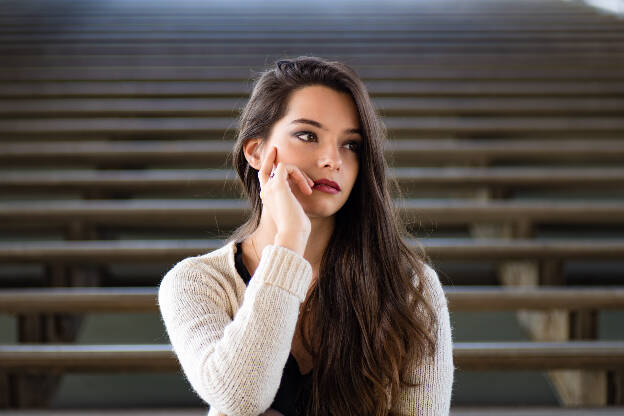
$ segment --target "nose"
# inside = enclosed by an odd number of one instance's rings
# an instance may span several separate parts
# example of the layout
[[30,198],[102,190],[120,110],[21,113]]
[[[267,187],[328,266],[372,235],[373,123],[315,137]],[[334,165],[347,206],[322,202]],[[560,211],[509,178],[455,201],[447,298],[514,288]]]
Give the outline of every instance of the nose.
[[340,151],[334,143],[327,143],[319,148],[319,153],[318,162],[320,167],[329,167],[338,171],[342,165],[342,159],[340,153]]

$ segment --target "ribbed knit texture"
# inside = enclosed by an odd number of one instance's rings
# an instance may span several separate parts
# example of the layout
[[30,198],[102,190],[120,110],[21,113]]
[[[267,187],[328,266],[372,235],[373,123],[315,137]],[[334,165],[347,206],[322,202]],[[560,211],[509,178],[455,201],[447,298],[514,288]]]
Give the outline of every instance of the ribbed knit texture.
[[[300,304],[304,301],[313,276],[312,267],[308,261],[296,252],[282,246],[268,245],[262,251],[259,264],[247,287],[237,272],[234,259],[235,242],[231,242],[210,253],[181,260],[162,278],[158,293],[158,301],[163,320],[173,348],[185,375],[193,389],[211,407],[208,416],[256,416],[267,410],[275,397],[290,350],[298,318]],[[446,298],[436,272],[428,266],[424,279],[425,295],[431,299],[440,320],[436,357],[418,366],[412,365],[409,381],[420,381],[422,386],[401,391],[399,404],[392,410],[398,414],[410,415],[441,416],[449,414],[454,372],[452,352],[452,335]]]

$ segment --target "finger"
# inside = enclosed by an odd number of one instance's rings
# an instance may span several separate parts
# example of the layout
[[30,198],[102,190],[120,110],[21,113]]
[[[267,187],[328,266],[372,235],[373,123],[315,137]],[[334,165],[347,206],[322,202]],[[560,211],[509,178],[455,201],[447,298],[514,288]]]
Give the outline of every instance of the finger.
[[266,155],[263,163],[261,168],[263,177],[264,177],[265,181],[268,180],[270,174],[273,173],[274,169],[274,163],[276,148],[273,146]]
[[306,181],[309,185],[311,189],[314,185],[314,181],[306,174],[302,172],[306,179]]
[[276,150],[275,146],[272,146],[265,158],[258,173],[259,178],[261,182],[261,185],[264,185],[268,179],[273,167],[273,163],[275,158],[275,154]]
[[287,181],[288,177],[288,174],[285,163],[279,162],[273,172],[274,176],[273,180],[276,180],[281,181],[282,179]]
[[310,179],[297,167],[293,167],[292,173],[294,178],[303,192],[308,194],[312,193],[312,190],[313,182],[311,186],[310,183]]
[[301,182],[302,185],[309,185],[310,188],[314,186],[314,181],[296,165],[288,165],[286,166],[288,169],[289,173],[294,174],[292,175],[297,177],[296,178],[292,178],[298,182],[302,181]]

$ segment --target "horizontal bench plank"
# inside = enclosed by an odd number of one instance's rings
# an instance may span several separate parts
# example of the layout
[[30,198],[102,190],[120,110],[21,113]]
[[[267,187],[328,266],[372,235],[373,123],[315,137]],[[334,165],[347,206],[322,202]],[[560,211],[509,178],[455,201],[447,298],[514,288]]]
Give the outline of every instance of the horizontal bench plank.
[[[215,116],[233,116],[244,103],[240,98],[98,98],[14,99],[0,99],[0,113],[5,117],[75,117],[158,116],[170,117]],[[373,99],[375,105],[385,116],[408,115],[438,115],[477,114],[524,115],[531,114],[550,115],[591,114],[624,114],[624,98],[608,97],[604,98],[576,97],[563,98],[541,97],[476,97],[472,98],[458,97],[432,97],[422,98],[400,97],[378,97]]]
[[158,312],[157,299],[158,287],[78,287],[66,288],[51,287],[47,288],[13,289],[0,289],[0,313],[24,314],[62,312],[70,313],[93,312]]
[[152,371],[175,371],[179,370],[179,365],[170,345],[166,344],[98,345],[79,345],[61,344],[57,345],[47,344],[19,344],[15,345],[0,345],[0,369],[5,371],[44,370],[58,372],[90,372],[94,371],[103,372]]
[[[532,12],[528,10],[492,10],[484,7],[479,10],[421,10],[419,6],[403,13],[398,12],[397,6],[393,5],[392,9],[375,11],[366,9],[347,13],[336,10],[329,16],[316,8],[306,9],[305,15],[295,15],[281,12],[269,13],[265,10],[243,14],[236,10],[222,10],[196,9],[195,14],[179,12],[172,15],[143,14],[130,12],[121,16],[81,13],[80,15],[50,16],[43,12],[45,18],[43,27],[54,27],[80,24],[95,28],[108,28],[115,29],[121,26],[131,27],[164,23],[175,26],[179,25],[183,28],[189,25],[203,24],[204,29],[223,23],[262,25],[268,24],[293,25],[297,24],[311,25],[311,18],[319,18],[321,24],[329,25],[339,22],[354,28],[360,23],[385,25],[396,23],[430,24],[433,20],[441,23],[480,24],[493,24],[492,19],[503,18],[510,24],[533,24],[537,22],[564,24],[591,23],[596,24],[600,23],[613,24],[615,21],[602,15],[576,10],[538,10]],[[0,23],[12,28],[17,28],[32,21],[32,15],[14,15],[0,18]]]
[[[43,142],[8,142],[0,143],[0,162],[9,166],[14,164],[47,162],[62,163],[102,163],[107,162],[140,164],[161,163],[201,162],[208,165],[223,164],[235,145],[233,140],[146,140],[144,141],[65,141]],[[497,161],[605,161],[624,160],[624,140],[557,140],[553,141],[524,139],[523,140],[427,139],[406,140],[389,140],[386,144],[385,155],[397,164],[420,163],[428,161],[479,161],[483,163]]]
[[[563,369],[614,369],[624,366],[624,341],[571,341],[566,343],[556,342],[458,342],[453,345],[454,364],[461,370],[470,371],[514,370],[519,371]],[[6,371],[45,370],[60,372],[76,372],[95,371],[102,372],[125,371],[179,371],[179,365],[170,345],[164,344],[104,345],[51,345],[20,344],[18,345],[0,345],[0,368]]]
[[[436,135],[467,134],[542,134],[577,135],[581,133],[592,134],[612,133],[610,134],[624,134],[624,118],[614,116],[588,117],[561,116],[539,117],[515,117],[511,118],[489,117],[461,117],[425,116],[419,117],[396,116],[383,118],[391,135],[397,136],[438,134]],[[211,134],[220,137],[233,138],[239,123],[238,120],[228,117],[149,117],[137,118],[112,117],[108,118],[37,118],[0,120],[0,136],[21,135],[68,135],[73,134],[100,137],[104,136],[137,134],[159,136]]]
[[[454,19],[446,18],[413,19],[387,19],[377,24],[360,24],[356,21],[349,22],[344,19],[328,20],[326,16],[322,19],[299,21],[292,19],[285,23],[276,22],[274,18],[263,21],[242,22],[238,21],[234,22],[222,21],[213,23],[201,22],[194,22],[164,25],[159,22],[115,24],[92,24],[84,21],[70,26],[49,24],[37,20],[38,25],[0,25],[0,34],[5,33],[46,33],[60,31],[67,33],[122,32],[153,32],[157,33],[178,32],[234,32],[247,31],[254,32],[271,30],[284,32],[311,31],[364,31],[371,34],[382,32],[407,31],[433,32],[466,31],[521,32],[550,32],[554,31],[575,32],[594,32],[621,31],[621,26],[617,20],[595,20],[580,19],[576,22],[559,21],[544,23],[545,19],[535,18],[519,19],[502,22],[498,19],[476,16],[469,19],[459,16]],[[305,13],[301,9],[298,13]]]
[[[360,53],[342,52],[324,54],[324,58],[330,60],[341,60],[355,66],[383,62],[388,65],[464,65],[469,62],[479,65],[510,66],[566,66],[575,65],[581,67],[620,67],[624,66],[624,53],[569,53],[553,55],[541,55],[537,52],[529,53],[515,53],[508,55],[497,53],[423,53],[419,54],[405,53]],[[271,62],[282,58],[284,53],[283,48],[280,54],[259,54],[252,52],[241,54],[193,54],[172,56],[167,54],[157,55],[47,55],[14,55],[4,62],[5,67],[14,68],[26,66],[69,66],[74,67],[99,65],[104,66],[142,65],[147,66],[205,66],[222,65],[225,61],[232,65],[257,65],[262,62]],[[29,32],[38,33],[37,28],[28,28]],[[391,30],[402,30],[398,27]],[[609,30],[603,27],[598,30]],[[314,54],[313,50],[308,52]]]
[[[471,66],[460,65],[453,67],[428,65],[392,66],[359,65],[356,69],[368,86],[371,79],[423,80],[490,81],[512,80],[524,82],[528,81],[549,80],[553,82],[566,81],[620,81],[624,80],[621,69],[614,68],[550,67],[496,67],[475,65]],[[255,65],[236,66],[216,62],[214,66],[187,67],[175,65],[168,67],[150,67],[126,65],[114,68],[103,68],[98,66],[68,67],[38,67],[4,68],[0,75],[0,81],[47,81],[51,83],[55,81],[156,81],[173,80],[184,81],[245,80],[262,68]],[[620,36],[615,32],[600,34],[588,34],[588,36]],[[55,36],[28,33],[18,36]],[[145,33],[140,36],[167,36],[162,34]],[[552,36],[564,36],[568,34],[554,32]],[[123,41],[126,34],[118,34],[119,41]],[[98,36],[112,35],[108,33],[93,35]]]
[[[80,161],[90,163],[112,162],[117,161],[124,163],[135,161],[139,163],[169,160],[180,162],[185,161],[193,162],[202,161],[207,164],[223,163],[227,156],[232,150],[235,142],[228,140],[190,140],[172,141],[168,140],[124,141],[81,141],[27,142],[8,142],[0,143],[0,161],[4,163],[35,163],[39,161],[70,162]],[[621,152],[624,157],[624,142]],[[609,154],[609,149],[605,149],[605,153]],[[616,142],[614,146],[620,146]]]
[[[366,82],[367,88],[372,98],[387,96],[422,96],[433,97],[448,96],[461,97],[502,96],[575,97],[600,95],[605,98],[624,95],[624,82],[617,80],[595,80],[583,82],[559,80],[542,81],[464,80],[380,80],[372,79]],[[226,96],[240,98],[243,105],[251,92],[251,84],[242,80],[181,81],[164,80],[166,81],[127,81],[105,82],[92,81],[1,83],[0,97],[6,98],[73,97],[81,98],[94,97],[139,97],[144,96],[152,98],[197,97]]]
[[500,406],[490,406],[486,407],[482,406],[459,406],[451,407],[450,412],[450,416],[620,416],[624,411],[624,407],[617,406],[599,407],[576,406],[574,407],[554,407],[536,406],[532,405],[527,407],[521,406],[508,407]]
[[[129,191],[148,190],[202,190],[239,192],[239,180],[233,170],[223,169],[170,169],[130,170],[73,170],[50,170],[34,171],[16,170],[0,172],[0,189],[25,192],[35,190],[125,190]],[[399,167],[388,169],[388,180],[396,179],[401,187],[449,187],[470,188],[487,186],[556,187],[571,187],[577,188],[600,186],[620,187],[624,185],[624,168],[602,168],[586,167],[570,168],[548,167],[493,167],[489,168],[471,167]]]
[[[330,16],[318,9],[304,7],[298,11],[306,10],[305,14],[284,13],[285,10],[268,13],[264,9],[255,14],[252,8],[243,13],[239,10],[194,9],[194,15],[190,11],[184,13],[177,9],[175,14],[169,15],[141,14],[137,11],[118,16],[111,13],[106,15],[86,13],[62,16],[52,15],[39,11],[44,18],[41,22],[41,27],[54,29],[68,25],[73,29],[85,28],[115,31],[120,28],[149,27],[167,23],[166,29],[179,27],[181,31],[190,26],[202,27],[205,32],[226,24],[235,25],[249,25],[249,30],[274,24],[297,33],[295,25],[301,24],[309,30],[313,28],[311,18],[317,18],[318,27],[334,26],[340,23],[344,24],[346,29],[369,29],[373,30],[393,24],[413,24],[431,26],[433,22],[443,23],[456,23],[460,26],[500,24],[500,18],[510,25],[519,25],[533,27],[537,22],[565,25],[588,24],[603,24],[614,27],[618,21],[600,14],[593,14],[589,12],[559,10],[550,12],[540,9],[533,12],[526,10],[490,10],[484,7],[480,10],[466,11],[421,10],[416,7],[401,13],[395,4],[392,10],[360,10],[356,13],[333,10]],[[15,14],[11,13],[8,17],[5,13],[0,20],[4,28],[16,29],[33,21],[33,16]]]
[[[621,416],[624,412],[624,407],[617,406],[599,407],[577,407],[573,408],[536,406],[516,406],[512,407],[496,406],[451,406],[450,416]],[[205,416],[207,409],[199,408],[161,408],[135,409],[92,409],[14,410],[6,411],[0,410],[0,415],[23,416],[98,416],[150,416],[155,415],[178,416]]]
[[554,286],[524,287],[470,286],[443,286],[451,310],[490,311],[529,309],[555,309],[570,310],[593,309],[622,309],[624,305],[624,288],[612,286],[608,287],[558,287]]
[[[161,240],[122,240],[70,241],[0,242],[0,262],[37,263],[47,262],[58,263],[87,263],[161,261],[177,261],[189,256],[198,256],[215,250],[225,245],[223,240],[209,239]],[[431,258],[443,260],[477,260],[550,259],[599,260],[624,258],[624,239],[560,239],[538,240],[523,239],[507,240],[502,239],[422,238],[417,241],[405,240],[409,246],[421,245]]]
[[517,371],[545,369],[614,369],[624,367],[624,341],[572,341],[564,343],[552,342],[494,342],[490,343],[476,342],[460,342],[454,344],[454,356],[456,365],[462,370],[478,371],[501,370],[513,370]]
[[[0,202],[0,225],[13,229],[22,227],[64,225],[80,222],[84,224],[111,225],[130,225],[134,227],[149,227],[153,229],[176,226],[208,226],[208,218],[215,219],[220,226],[235,226],[243,222],[248,216],[250,211],[248,202],[240,199],[136,199],[132,200],[106,200],[38,201],[37,205],[29,201],[16,201]],[[432,201],[416,199],[395,200],[398,213],[408,222],[417,219],[421,222],[439,225],[463,225],[481,222],[494,222],[540,224],[624,224],[624,203],[619,201],[603,202],[594,202],[547,200],[532,201],[496,200],[485,202],[465,200],[446,200]],[[185,183],[180,180],[179,187],[186,187]]]
[[[445,14],[431,15],[416,15],[408,12],[407,16],[387,16],[383,11],[379,12],[379,22],[371,15],[344,15],[325,15],[318,19],[301,19],[307,14],[304,10],[297,10],[297,14],[280,17],[271,15],[263,19],[261,14],[257,20],[250,10],[244,15],[234,13],[197,20],[186,20],[182,21],[169,17],[166,24],[156,21],[130,22],[99,22],[91,15],[83,15],[76,23],[67,25],[43,19],[36,20],[38,26],[21,24],[17,21],[0,26],[0,34],[22,32],[45,33],[62,31],[66,33],[121,32],[195,32],[206,33],[217,32],[266,31],[272,28],[277,32],[344,31],[364,31],[369,33],[396,31],[445,32],[456,30],[466,31],[539,32],[559,31],[572,32],[600,32],[621,30],[621,26],[617,20],[589,14],[577,18],[568,16],[557,18],[552,15],[536,15],[524,16],[508,14],[474,14],[470,16]],[[172,16],[179,14],[177,9]]]
[[[309,14],[261,14],[256,15],[251,12],[245,14],[235,13],[199,13],[193,16],[176,13],[170,16],[140,15],[125,14],[121,16],[102,16],[87,14],[76,16],[46,16],[36,29],[56,32],[65,27],[69,33],[118,32],[130,32],[153,27],[153,32],[187,32],[190,28],[203,33],[220,32],[225,29],[239,28],[238,32],[245,31],[254,32],[267,30],[267,26],[274,25],[281,32],[312,32],[316,23],[316,30],[338,31],[340,23],[346,32],[355,31],[376,32],[388,30],[390,26],[395,25],[402,30],[414,30],[438,32],[445,28],[450,32],[455,25],[460,30],[469,30],[481,27],[485,30],[495,27],[500,27],[503,18],[507,29],[514,28],[520,32],[547,31],[547,26],[574,27],[585,25],[603,30],[607,28],[617,30],[617,20],[598,14],[580,13],[538,13],[510,12],[500,13],[486,10],[472,13],[430,12],[414,10],[405,14],[391,13],[387,11],[354,13],[318,14],[312,9]],[[15,33],[33,21],[33,16],[3,16],[0,20],[3,29],[0,33]],[[441,27],[434,27],[432,23],[437,23]],[[412,24],[411,28],[406,26]]]
[[[554,309],[571,310],[594,309],[600,310],[615,309],[624,309],[624,287],[550,287],[546,286],[532,287],[463,286],[444,287],[450,310],[491,311],[526,309]],[[158,312],[157,303],[157,287],[133,287],[113,288],[75,287],[67,288],[52,287],[48,288],[6,289],[0,290],[0,312],[15,314],[51,313],[138,312]]]
[[[527,0],[520,0],[512,2],[497,2],[489,0],[475,0],[460,8],[448,10],[449,6],[458,4],[457,0],[440,0],[436,2],[422,2],[416,7],[409,3],[394,3],[392,8],[378,6],[372,2],[363,3],[361,8],[352,10],[355,15],[375,12],[390,14],[400,11],[407,13],[440,13],[444,11],[451,14],[466,15],[477,13],[510,13],[521,12],[529,14],[541,13],[542,8],[535,8],[535,4],[544,5],[543,13],[562,13],[577,14],[581,12],[587,13],[588,9],[575,3],[543,2],[538,2]],[[122,8],[131,15],[164,16],[178,11],[183,17],[193,12],[202,16],[212,11],[217,15],[231,14],[235,10],[240,14],[240,9],[233,8],[229,3],[220,3],[218,7],[213,7],[211,3],[184,2],[179,4],[163,3],[156,3],[158,7],[139,7],[134,2]],[[66,11],[56,9],[50,6],[44,7],[47,3],[43,3],[39,13],[48,16],[113,16],[115,9],[97,9],[89,6],[98,3],[91,1],[82,1]],[[250,2],[245,10],[265,16],[270,12],[280,15],[290,15],[293,11],[286,6],[290,3],[270,3],[266,5]],[[15,5],[10,4],[10,15],[30,15],[31,9],[19,7],[26,3],[20,2]],[[315,8],[313,3],[307,3],[296,8],[297,12],[303,9],[317,16],[325,5]],[[343,9],[337,8],[336,13],[346,13]]]
[[[581,32],[526,31],[504,32],[462,30],[450,31],[413,31],[379,32],[372,34],[365,30],[352,30],[347,31],[313,31],[303,32],[299,31],[287,32],[266,31],[212,32],[159,32],[74,32],[70,33],[58,32],[39,33],[21,32],[3,33],[0,37],[0,44],[29,44],[70,42],[74,43],[105,42],[128,42],[137,44],[151,42],[204,42],[208,41],[233,42],[255,41],[260,42],[273,42],[288,39],[323,42],[331,42],[338,38],[344,41],[357,41],[365,43],[382,40],[390,42],[397,40],[407,40],[417,43],[438,43],[442,42],[459,43],[493,43],[507,41],[511,43],[519,42],[523,43],[534,42],[554,43],[565,42],[617,42],[623,38],[624,34],[617,31]],[[0,17],[0,23],[4,21],[14,24],[16,17]]]
[[[207,409],[182,407],[183,408],[169,408],[161,406],[157,408],[146,408],[142,409],[130,408],[94,409],[82,409],[78,408],[60,409],[41,409],[31,410],[33,409],[23,410],[16,409],[8,410],[0,410],[0,415],[13,416],[114,416],[151,416],[155,415],[170,416],[206,416]],[[610,413],[596,413],[596,416],[610,416]],[[595,416],[592,413],[584,416]],[[531,414],[527,416],[538,416],[540,415]],[[452,412],[450,413],[454,416],[459,416]],[[557,413],[552,415],[558,415]]]
[[582,41],[566,43],[560,42],[474,42],[470,43],[458,42],[430,43],[399,39],[389,42],[385,39],[373,39],[366,42],[345,40],[341,38],[335,38],[326,43],[310,40],[293,39],[286,37],[279,40],[264,41],[251,38],[244,43],[213,40],[206,42],[157,42],[143,43],[121,42],[59,43],[45,42],[41,44],[0,44],[0,56],[63,56],[72,57],[88,54],[92,56],[107,55],[129,55],[133,54],[147,56],[164,54],[174,56],[180,56],[202,54],[243,54],[251,50],[257,53],[275,54],[287,48],[303,50],[313,50],[319,55],[346,53],[374,53],[383,51],[388,54],[400,53],[479,54],[496,53],[502,56],[512,56],[516,54],[537,54],[535,50],[547,57],[549,53],[554,60],[559,54],[584,54],[588,56],[595,54],[621,54],[624,50],[623,42],[590,42]]

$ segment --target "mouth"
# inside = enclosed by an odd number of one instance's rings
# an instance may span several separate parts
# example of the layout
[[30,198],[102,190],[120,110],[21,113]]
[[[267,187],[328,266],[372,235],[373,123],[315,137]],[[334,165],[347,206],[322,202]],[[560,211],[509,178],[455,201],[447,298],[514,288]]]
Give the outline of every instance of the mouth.
[[340,191],[340,186],[335,182],[325,178],[321,179],[315,180],[312,189],[318,191],[330,194],[338,194]]
[[341,190],[339,185],[335,182],[327,179],[321,179],[314,181],[314,185],[313,189],[319,188],[320,189],[325,188],[329,188],[333,189],[336,193],[341,191],[339,190]]

